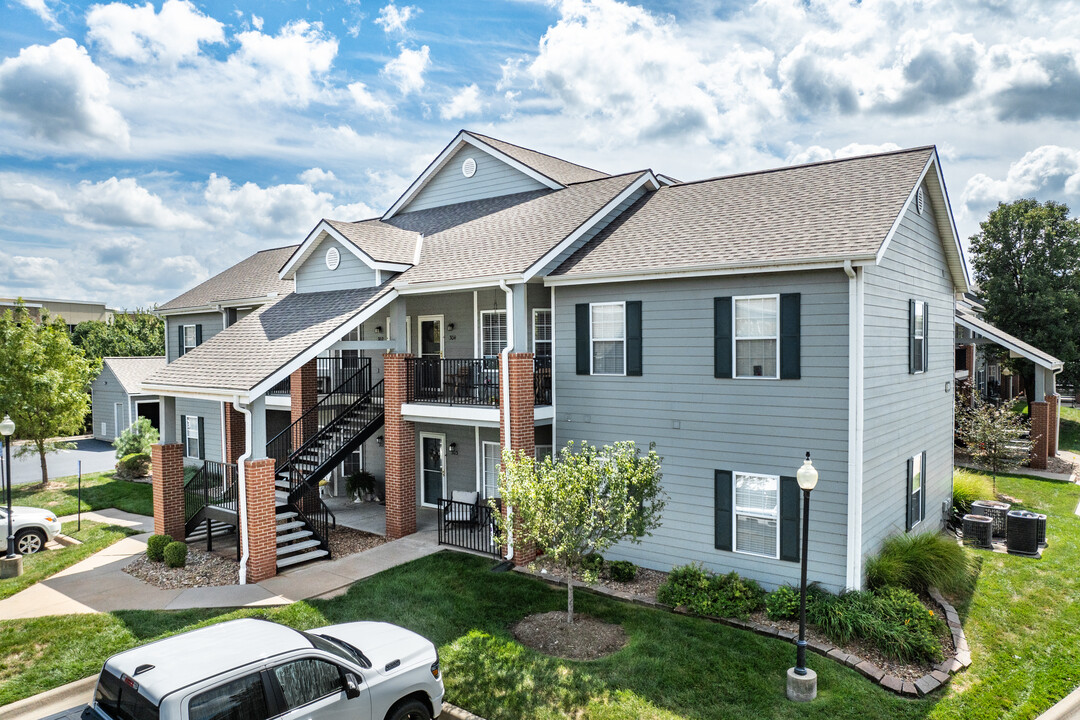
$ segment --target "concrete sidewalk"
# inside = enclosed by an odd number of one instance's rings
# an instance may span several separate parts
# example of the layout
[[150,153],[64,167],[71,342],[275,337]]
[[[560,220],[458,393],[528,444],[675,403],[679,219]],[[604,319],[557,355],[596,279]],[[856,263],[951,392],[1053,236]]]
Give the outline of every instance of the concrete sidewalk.
[[[148,532],[126,538],[82,561],[0,602],[0,620],[38,617],[50,615],[107,612],[119,610],[175,610],[193,608],[225,608],[282,605],[314,597],[331,597],[345,593],[353,582],[438,551],[437,532],[425,531],[350,556],[292,569],[259,584],[165,590],[139,580],[122,571],[124,567],[145,552]],[[84,518],[144,529],[153,519],[113,510],[84,514]]]

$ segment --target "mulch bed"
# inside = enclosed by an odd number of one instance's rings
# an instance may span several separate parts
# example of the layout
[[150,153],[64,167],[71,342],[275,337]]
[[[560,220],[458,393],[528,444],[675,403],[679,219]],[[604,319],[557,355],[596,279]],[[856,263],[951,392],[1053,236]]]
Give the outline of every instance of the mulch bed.
[[143,581],[163,589],[179,589],[231,585],[237,584],[239,566],[237,562],[189,545],[186,565],[182,568],[170,568],[163,562],[150,561],[144,553],[122,569],[123,571]]
[[339,526],[330,531],[329,543],[331,552],[331,557],[335,559],[371,549],[387,542],[386,537],[344,526]]
[[586,615],[575,615],[573,624],[568,624],[565,610],[529,615],[514,625],[510,630],[515,638],[524,645],[544,654],[571,660],[595,660],[616,652],[626,645],[628,637],[622,626],[604,622]]
[[[583,575],[579,572],[574,572],[574,580],[591,585],[601,585],[607,588],[623,593],[649,597],[655,600],[658,589],[666,580],[669,573],[638,567],[634,581],[624,582],[613,580],[605,568],[597,583],[587,583]],[[565,581],[565,568],[541,557],[531,565],[530,569],[543,575],[551,576],[555,579]]]

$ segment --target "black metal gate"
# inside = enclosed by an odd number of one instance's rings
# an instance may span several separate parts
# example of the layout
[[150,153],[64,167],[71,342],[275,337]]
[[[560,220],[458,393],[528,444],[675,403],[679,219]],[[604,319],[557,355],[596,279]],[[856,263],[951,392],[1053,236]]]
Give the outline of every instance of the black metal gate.
[[494,518],[496,512],[482,499],[475,503],[458,502],[448,499],[439,499],[438,504],[438,541],[440,545],[446,545],[494,556],[498,558],[502,558],[502,548],[495,540],[496,528]]

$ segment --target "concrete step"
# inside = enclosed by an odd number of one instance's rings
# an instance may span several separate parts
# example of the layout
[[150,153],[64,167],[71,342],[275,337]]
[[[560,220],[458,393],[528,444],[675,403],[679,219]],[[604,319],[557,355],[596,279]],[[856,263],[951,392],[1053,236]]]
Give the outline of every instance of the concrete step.
[[286,567],[323,558],[329,556],[328,550],[319,549],[277,560],[277,567],[279,570]]
[[275,491],[275,497],[276,501],[280,504],[284,504],[288,502],[288,493],[283,491],[277,490],[279,491]]
[[298,513],[294,511],[284,511],[276,513],[276,518],[279,523],[285,521],[298,517]]
[[313,537],[314,533],[310,530],[298,530],[298,531],[277,536],[276,543],[278,546],[298,540],[304,540],[308,538]]
[[307,550],[320,545],[320,541],[314,539],[311,539],[297,542],[291,544],[277,547],[277,555],[280,557]]
[[279,490],[283,490],[288,491],[292,485],[288,479],[279,479],[275,481],[275,488]]
[[276,527],[276,532],[281,533],[304,527],[305,523],[300,520],[291,520],[283,523],[279,523]]

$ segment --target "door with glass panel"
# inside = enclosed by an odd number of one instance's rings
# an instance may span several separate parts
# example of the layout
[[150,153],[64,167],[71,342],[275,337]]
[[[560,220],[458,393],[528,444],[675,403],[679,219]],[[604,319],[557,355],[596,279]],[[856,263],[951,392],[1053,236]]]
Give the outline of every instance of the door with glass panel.
[[418,356],[420,360],[418,364],[418,388],[422,396],[429,395],[437,397],[442,388],[442,367],[443,347],[442,316],[421,316],[418,320]]
[[424,506],[436,507],[440,499],[444,497],[445,475],[445,436],[438,434],[421,433],[420,440],[422,458],[421,463],[421,501]]

